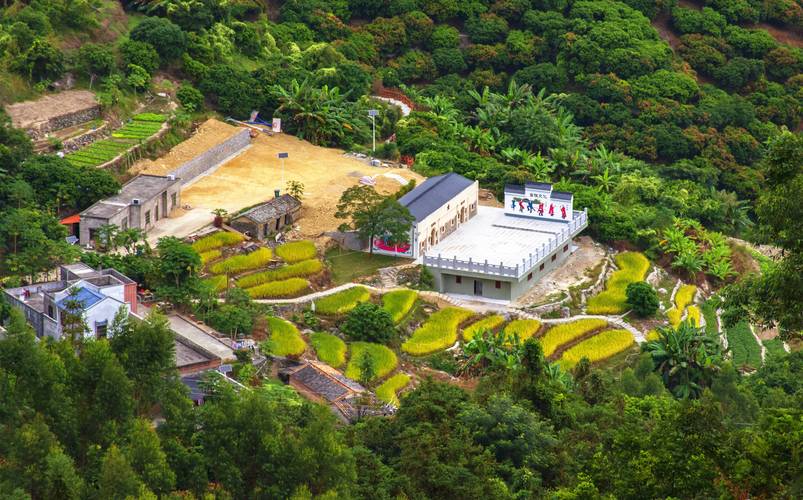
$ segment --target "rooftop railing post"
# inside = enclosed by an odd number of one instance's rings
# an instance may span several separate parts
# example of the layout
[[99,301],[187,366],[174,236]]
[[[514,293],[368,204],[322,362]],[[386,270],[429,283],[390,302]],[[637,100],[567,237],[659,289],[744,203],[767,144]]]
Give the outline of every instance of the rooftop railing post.
[[485,259],[484,266],[484,270],[487,274],[488,270],[488,263],[487,259]]

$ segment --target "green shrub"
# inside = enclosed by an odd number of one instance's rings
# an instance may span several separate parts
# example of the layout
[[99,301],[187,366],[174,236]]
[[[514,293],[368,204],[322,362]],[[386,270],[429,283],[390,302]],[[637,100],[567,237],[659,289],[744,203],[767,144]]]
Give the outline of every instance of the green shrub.
[[267,318],[270,337],[268,342],[269,352],[278,356],[296,356],[302,354],[307,347],[297,328],[291,323],[281,318],[271,316]]
[[283,298],[296,296],[309,288],[310,284],[306,279],[300,278],[289,278],[291,279],[270,282],[246,289],[249,295],[252,299],[273,298]]
[[766,356],[771,356],[775,357],[779,356],[783,356],[787,354],[782,341],[778,338],[772,338],[774,339],[769,339],[762,342],[766,349]]
[[247,275],[237,280],[237,286],[244,288],[249,288],[269,282],[296,277],[306,277],[317,273],[321,271],[323,267],[321,262],[317,259],[311,259],[257,273]]
[[596,362],[606,359],[627,349],[635,343],[632,334],[626,330],[608,330],[601,333],[579,343],[565,351],[562,356],[560,362],[561,367],[567,369],[572,367],[584,357],[588,358],[590,362]]
[[373,363],[374,373],[372,380],[376,380],[385,376],[392,372],[397,367],[398,363],[396,354],[390,349],[384,345],[365,342],[355,342],[350,344],[350,358],[346,370],[345,375],[354,380],[362,380],[360,365],[361,358],[367,354],[369,354]]
[[544,357],[549,357],[561,346],[577,339],[590,332],[607,327],[607,321],[600,319],[581,319],[573,322],[559,324],[551,328],[539,339],[544,353]]
[[223,231],[219,231],[198,240],[192,244],[193,249],[200,253],[223,247],[232,246],[244,241],[244,237],[238,233]]
[[726,333],[733,363],[736,367],[741,368],[746,367],[756,369],[760,368],[761,364],[761,351],[758,343],[753,335],[747,322],[743,321],[727,329]]
[[275,248],[276,255],[288,263],[292,263],[315,258],[317,254],[316,246],[310,241],[296,241],[283,244]]
[[660,303],[658,295],[655,289],[649,283],[642,281],[627,284],[626,291],[626,300],[627,304],[638,317],[648,317],[654,315],[658,309]]
[[341,331],[352,340],[373,342],[380,343],[387,343],[393,335],[394,329],[394,323],[391,314],[379,306],[370,302],[364,302],[357,305],[349,312],[345,320],[340,326]]
[[392,376],[382,383],[376,390],[376,394],[379,399],[387,403],[398,407],[400,403],[397,394],[400,390],[407,386],[410,380],[410,376],[405,373],[400,372]]
[[537,333],[541,326],[541,324],[538,320],[528,319],[517,319],[519,320],[514,320],[507,324],[503,330],[507,337],[511,337],[517,335],[520,341],[523,342]]
[[212,287],[215,292],[220,293],[227,289],[227,277],[224,275],[217,275],[204,279],[202,282]]
[[505,322],[504,316],[497,314],[493,314],[482,318],[463,329],[462,334],[463,339],[466,343],[470,341],[478,334],[485,331],[493,331]]
[[588,314],[620,314],[627,310],[626,288],[631,283],[643,281],[650,266],[649,260],[643,254],[636,252],[626,252],[616,255],[615,260],[620,269],[613,273],[607,283],[604,291],[588,300],[587,309]]
[[237,255],[230,257],[211,266],[210,271],[215,274],[235,274],[265,266],[272,260],[272,254],[269,248],[259,248],[258,250],[244,255]]
[[383,307],[391,316],[394,323],[399,323],[411,310],[418,296],[418,292],[414,290],[396,290],[384,294],[382,297]]
[[322,314],[329,315],[334,315],[347,313],[359,303],[370,300],[370,293],[365,287],[358,286],[330,295],[329,295],[315,301],[315,311]]
[[457,341],[457,330],[460,324],[472,316],[473,312],[465,309],[454,307],[448,307],[431,315],[423,325],[417,329],[409,339],[402,344],[402,350],[412,355],[424,355],[448,348]]
[[310,335],[310,341],[319,359],[329,365],[336,368],[344,364],[346,359],[347,345],[338,337],[329,333],[317,332]]

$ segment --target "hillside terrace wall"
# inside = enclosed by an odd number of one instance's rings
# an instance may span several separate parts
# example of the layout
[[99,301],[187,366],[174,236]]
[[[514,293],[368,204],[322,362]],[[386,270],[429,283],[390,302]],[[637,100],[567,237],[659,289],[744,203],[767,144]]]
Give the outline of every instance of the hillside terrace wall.
[[24,129],[32,139],[37,140],[44,138],[48,133],[70,127],[96,119],[101,117],[101,108],[92,92],[81,90],[73,90],[45,96],[33,101],[28,101],[9,105],[5,108],[11,119],[14,127]]
[[209,149],[171,171],[168,175],[172,175],[181,180],[183,187],[195,180],[198,177],[211,171],[230,158],[238,153],[250,144],[250,129],[244,128],[223,142]]

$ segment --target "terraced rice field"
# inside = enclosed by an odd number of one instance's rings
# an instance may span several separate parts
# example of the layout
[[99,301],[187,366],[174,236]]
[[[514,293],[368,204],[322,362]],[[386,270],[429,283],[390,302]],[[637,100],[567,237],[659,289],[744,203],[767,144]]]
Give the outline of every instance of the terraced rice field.
[[626,287],[631,283],[644,280],[650,266],[649,260],[642,254],[637,252],[625,252],[619,254],[614,258],[619,269],[612,274],[607,283],[604,291],[588,300],[587,309],[588,314],[621,314],[627,310],[626,295]]
[[269,316],[267,319],[270,336],[269,339],[270,352],[275,355],[280,356],[296,356],[302,354],[306,348],[306,344],[295,325],[281,318]]
[[606,359],[628,349],[635,343],[632,335],[628,330],[621,330],[610,330],[604,331],[577,344],[566,350],[561,357],[559,362],[562,368],[569,369],[576,365],[584,356],[592,363]]
[[421,355],[430,354],[450,347],[457,341],[459,325],[471,317],[474,313],[468,310],[456,307],[447,307],[431,315],[401,346],[402,350],[413,355]]
[[376,390],[376,394],[379,399],[387,403],[398,407],[400,403],[397,395],[400,390],[407,386],[410,380],[410,376],[404,373],[398,373],[386,379]]
[[354,380],[362,380],[362,375],[360,367],[361,361],[366,354],[370,355],[375,373],[371,381],[383,378],[397,368],[398,362],[396,354],[389,348],[380,344],[364,342],[355,342],[350,344],[350,358],[346,370],[345,375]]
[[539,339],[545,356],[548,357],[555,353],[560,346],[567,344],[580,338],[596,330],[599,330],[607,326],[607,321],[600,319],[581,319],[573,322],[559,324],[551,328]]
[[370,293],[365,287],[357,286],[345,290],[319,299],[315,301],[315,311],[320,314],[333,315],[345,314],[354,308],[359,302],[365,302],[370,300]]
[[465,343],[470,341],[479,334],[486,331],[490,332],[494,331],[506,321],[502,315],[494,314],[482,318],[463,329],[462,336]]
[[532,319],[518,319],[510,322],[504,327],[503,331],[506,336],[509,337],[517,336],[520,342],[523,342],[535,335],[541,327],[541,323],[539,321]]
[[414,290],[394,290],[383,295],[382,298],[383,307],[391,316],[393,320],[397,324],[403,320],[408,314],[414,305],[418,296],[418,292]]
[[752,333],[747,322],[741,322],[726,330],[728,345],[731,355],[733,363],[737,368],[749,368],[758,369],[761,365],[761,350],[759,345]]
[[317,332],[310,335],[310,341],[319,359],[325,363],[335,368],[339,367],[344,364],[346,360],[347,346],[344,341],[335,335],[322,332]]

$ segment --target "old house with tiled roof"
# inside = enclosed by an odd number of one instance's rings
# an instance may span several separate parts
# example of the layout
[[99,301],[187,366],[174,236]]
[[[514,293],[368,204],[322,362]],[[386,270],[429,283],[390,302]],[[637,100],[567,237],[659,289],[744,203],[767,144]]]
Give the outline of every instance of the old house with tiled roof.
[[301,202],[296,198],[288,194],[281,194],[266,202],[249,209],[242,213],[235,215],[229,224],[237,230],[259,240],[263,240],[271,234],[280,231],[285,227],[293,224],[301,207]]

